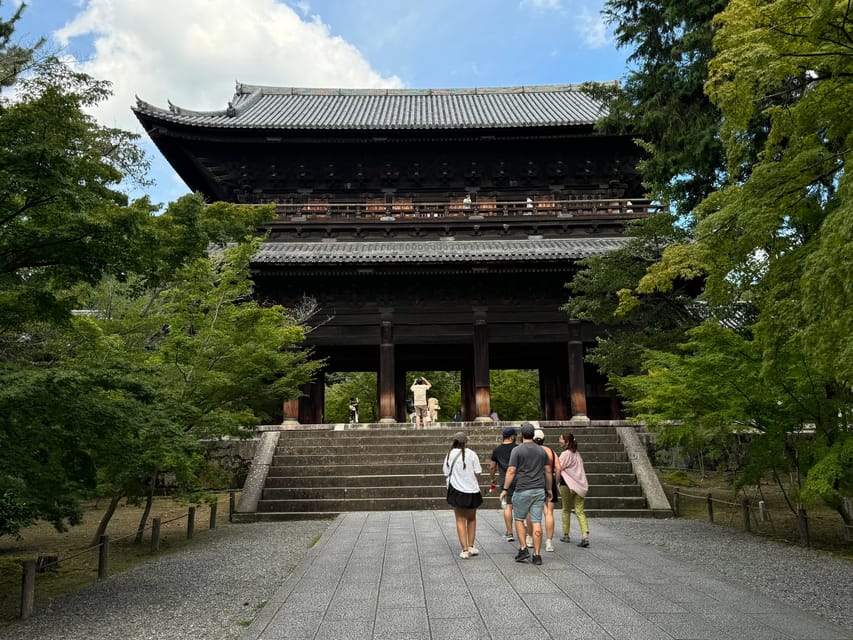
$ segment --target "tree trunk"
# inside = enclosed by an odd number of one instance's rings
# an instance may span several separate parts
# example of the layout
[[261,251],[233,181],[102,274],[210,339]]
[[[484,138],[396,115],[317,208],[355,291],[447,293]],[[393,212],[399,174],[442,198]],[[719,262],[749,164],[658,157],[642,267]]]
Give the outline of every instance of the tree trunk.
[[119,502],[124,495],[121,493],[116,493],[111,499],[106,511],[102,517],[96,532],[91,543],[91,546],[99,545],[101,536],[105,533],[107,527],[111,519],[115,512]]
[[145,507],[139,523],[135,540],[135,544],[141,544],[143,540],[144,532],[151,510],[153,502],[153,496],[155,489],[157,474],[155,473],[152,477],[148,493],[146,497]]

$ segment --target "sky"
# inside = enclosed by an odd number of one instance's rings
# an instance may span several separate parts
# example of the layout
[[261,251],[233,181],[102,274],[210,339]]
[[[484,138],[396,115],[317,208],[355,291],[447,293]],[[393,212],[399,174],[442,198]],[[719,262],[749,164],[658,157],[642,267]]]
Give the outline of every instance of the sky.
[[[610,30],[600,15],[604,0],[28,0],[14,39],[27,43],[44,36],[48,48],[95,78],[112,82],[113,96],[92,113],[102,124],[142,134],[142,145],[151,160],[152,187],[126,189],[133,198],[147,193],[155,203],[169,203],[189,190],[149,140],[130,109],[137,97],[158,107],[168,107],[169,102],[188,109],[222,109],[233,96],[236,82],[272,86],[371,88],[450,88],[557,84],[617,80],[625,74],[627,51],[615,49]],[[0,0],[0,16],[8,18],[19,4],[19,0]]]

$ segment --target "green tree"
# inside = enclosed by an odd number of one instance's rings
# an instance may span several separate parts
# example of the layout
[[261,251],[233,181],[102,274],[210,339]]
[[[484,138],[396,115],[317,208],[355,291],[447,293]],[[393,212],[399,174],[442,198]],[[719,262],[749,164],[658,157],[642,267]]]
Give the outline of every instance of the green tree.
[[[716,57],[711,61],[707,91],[725,118],[721,131],[731,178],[725,187],[709,196],[696,210],[695,242],[666,248],[661,263],[649,271],[637,289],[647,292],[661,291],[686,270],[701,269],[707,274],[705,296],[710,306],[730,310],[746,309],[756,318],[740,329],[748,343],[756,383],[754,403],[762,397],[775,398],[784,411],[770,416],[777,439],[757,438],[774,455],[763,456],[766,469],[785,463],[804,481],[794,498],[810,504],[822,499],[849,520],[840,504],[853,490],[853,447],[850,421],[853,336],[853,279],[851,181],[846,165],[853,148],[853,113],[849,96],[853,87],[853,58],[850,54],[853,29],[848,3],[828,1],[815,2],[735,0],[717,18]],[[767,122],[765,136],[751,135],[756,121]],[[713,350],[714,345],[703,338],[696,351]],[[809,437],[796,437],[803,430]]]
[[534,370],[491,370],[490,375],[491,401],[492,407],[498,414],[501,421],[513,421],[536,420],[540,416],[538,371]]
[[700,318],[692,302],[701,289],[702,269],[681,272],[668,289],[642,293],[637,286],[650,267],[658,262],[665,247],[689,239],[693,223],[692,209],[725,180],[725,157],[719,135],[721,116],[718,108],[704,94],[708,62],[713,55],[714,15],[724,8],[728,0],[607,0],[602,14],[613,27],[618,46],[630,49],[628,73],[620,84],[590,84],[586,90],[604,102],[606,113],[596,126],[604,132],[637,135],[637,142],[646,153],[638,166],[650,198],[668,205],[672,213],[660,213],[632,224],[627,232],[633,238],[628,246],[603,256],[584,260],[568,287],[571,296],[564,309],[571,317],[592,322],[605,329],[588,357],[611,381],[627,372],[639,371],[644,348],[673,350]]

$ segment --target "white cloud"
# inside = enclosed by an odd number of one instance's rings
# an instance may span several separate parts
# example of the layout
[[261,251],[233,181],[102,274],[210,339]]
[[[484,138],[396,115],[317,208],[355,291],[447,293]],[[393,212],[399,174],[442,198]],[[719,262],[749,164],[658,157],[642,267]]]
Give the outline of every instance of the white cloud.
[[114,97],[94,114],[104,124],[131,130],[139,130],[130,108],[137,96],[153,104],[166,107],[168,101],[189,109],[221,109],[232,96],[235,81],[253,84],[310,87],[401,87],[403,82],[396,76],[384,77],[377,73],[355,47],[335,35],[317,16],[304,21],[293,8],[275,0],[149,0],[142,2],[119,0],[89,0],[82,12],[55,34],[62,44],[75,37],[89,37],[94,39],[94,53],[89,60],[79,62],[80,68],[94,77],[113,82]]
[[590,48],[601,48],[609,45],[610,41],[606,25],[601,15],[597,13],[593,14],[588,11],[584,10],[577,17],[578,22],[577,26],[581,33],[584,41]]
[[557,10],[561,9],[561,0],[521,0],[522,6],[530,6],[539,10]]

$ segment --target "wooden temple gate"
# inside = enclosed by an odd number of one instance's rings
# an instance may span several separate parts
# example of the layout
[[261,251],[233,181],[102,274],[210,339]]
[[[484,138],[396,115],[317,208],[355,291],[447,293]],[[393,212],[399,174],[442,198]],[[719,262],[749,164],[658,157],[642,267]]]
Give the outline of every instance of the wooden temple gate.
[[[148,133],[188,185],[212,200],[276,205],[276,218],[264,228],[269,235],[251,264],[258,299],[293,306],[309,296],[318,304],[306,345],[327,361],[326,371],[373,371],[377,376],[379,414],[382,422],[404,422],[411,371],[460,371],[463,421],[487,421],[491,406],[489,374],[492,369],[535,369],[539,372],[541,420],[619,419],[621,406],[595,368],[584,360],[584,350],[596,340],[601,328],[569,318],[561,309],[578,260],[624,247],[627,222],[655,213],[659,208],[646,200],[635,167],[640,152],[630,136],[603,135],[593,129],[601,107],[573,85],[446,90],[319,90],[240,85],[228,108],[218,112],[195,112],[172,106],[165,110],[140,101],[134,110]],[[325,382],[322,373],[298,399],[284,404],[283,420],[322,424]]]

